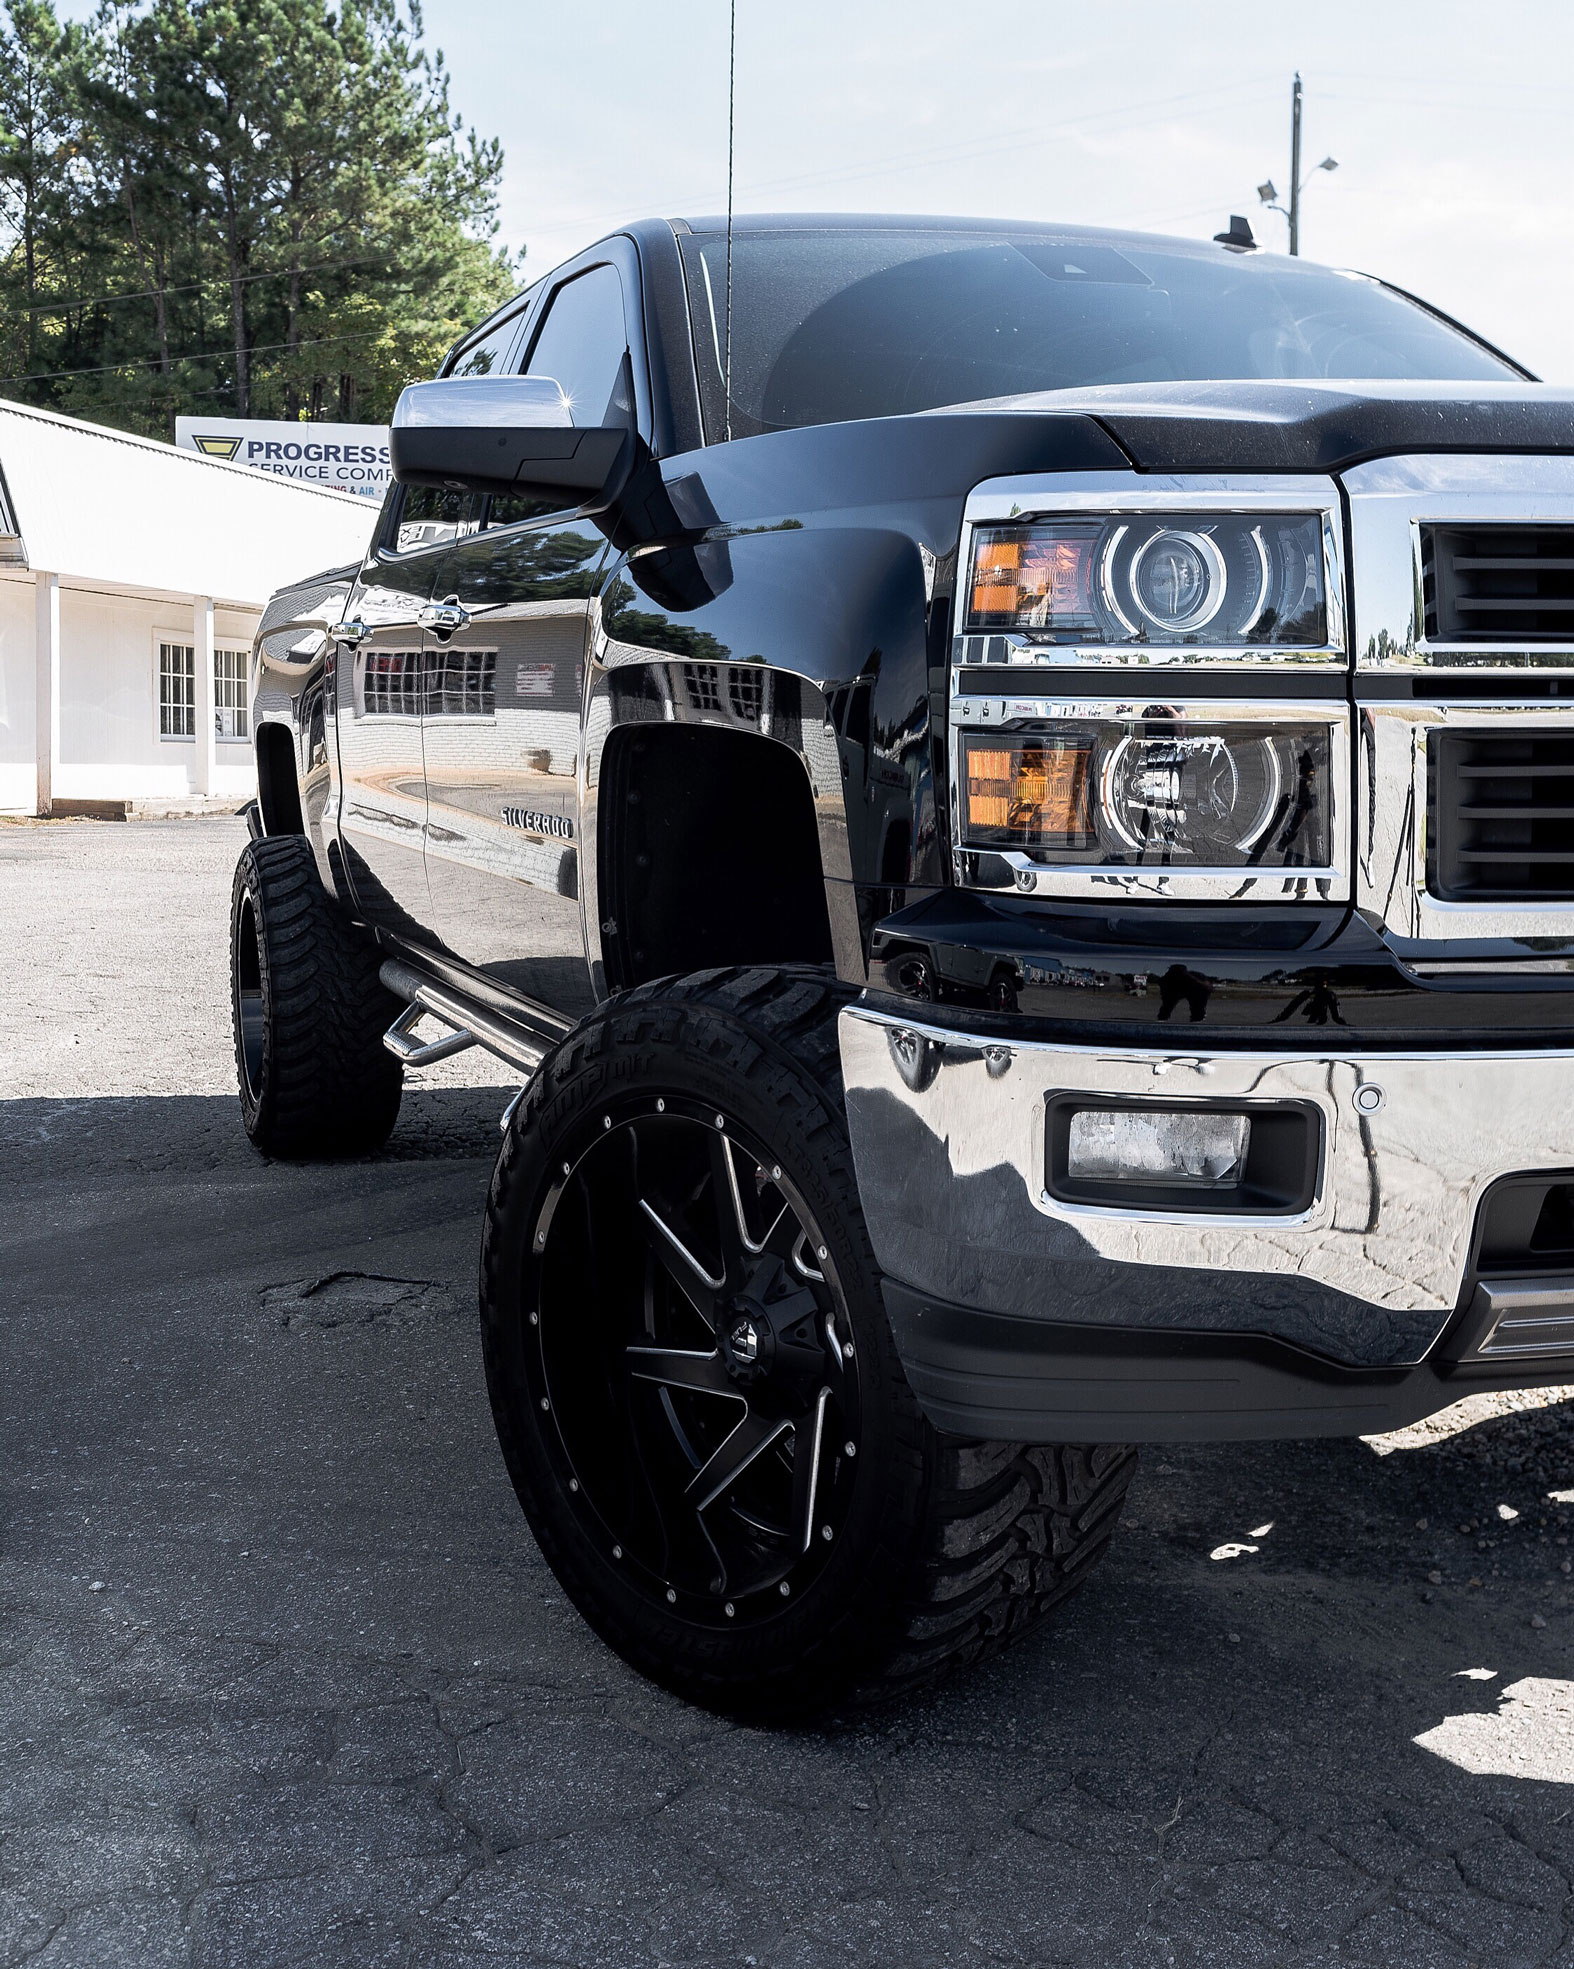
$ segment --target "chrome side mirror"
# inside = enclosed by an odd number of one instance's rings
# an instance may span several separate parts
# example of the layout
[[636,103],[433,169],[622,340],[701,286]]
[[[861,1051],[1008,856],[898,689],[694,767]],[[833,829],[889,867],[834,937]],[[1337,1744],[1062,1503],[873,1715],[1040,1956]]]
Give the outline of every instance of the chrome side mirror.
[[397,402],[389,435],[393,475],[399,483],[538,498],[561,507],[595,511],[609,503],[621,486],[632,457],[634,434],[628,426],[575,426],[570,403],[559,384],[548,377],[457,377],[407,386]]

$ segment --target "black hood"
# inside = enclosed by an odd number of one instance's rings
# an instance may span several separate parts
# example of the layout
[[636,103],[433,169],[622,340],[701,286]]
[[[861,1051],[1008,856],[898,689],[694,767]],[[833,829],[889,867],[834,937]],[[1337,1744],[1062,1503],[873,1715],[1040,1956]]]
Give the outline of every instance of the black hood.
[[1097,420],[1143,472],[1334,472],[1372,457],[1408,453],[1471,452],[1574,453],[1574,392],[1526,381],[1469,384],[1286,380],[1118,385],[1019,396],[991,401],[987,408],[1085,415]]

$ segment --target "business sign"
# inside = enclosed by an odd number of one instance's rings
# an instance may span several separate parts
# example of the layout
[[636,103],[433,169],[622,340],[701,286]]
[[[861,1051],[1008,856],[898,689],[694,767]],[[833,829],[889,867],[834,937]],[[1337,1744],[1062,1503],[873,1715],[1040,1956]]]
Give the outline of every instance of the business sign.
[[312,422],[250,420],[180,416],[176,420],[176,445],[203,455],[302,482],[382,499],[391,478],[388,430],[382,426]]

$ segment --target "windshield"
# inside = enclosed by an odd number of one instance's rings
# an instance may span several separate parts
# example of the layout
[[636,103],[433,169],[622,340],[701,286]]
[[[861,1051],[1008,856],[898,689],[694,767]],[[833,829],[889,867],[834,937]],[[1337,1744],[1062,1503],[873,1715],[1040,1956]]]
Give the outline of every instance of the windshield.
[[[1133,238],[1116,246],[1068,234],[847,228],[751,230],[738,226],[733,243],[732,435],[904,413],[1022,393],[1121,383],[1292,378],[1506,381],[1518,373],[1459,331],[1371,279],[1292,261]],[[708,439],[726,434],[722,373],[728,281],[725,234],[719,231],[681,235]]]

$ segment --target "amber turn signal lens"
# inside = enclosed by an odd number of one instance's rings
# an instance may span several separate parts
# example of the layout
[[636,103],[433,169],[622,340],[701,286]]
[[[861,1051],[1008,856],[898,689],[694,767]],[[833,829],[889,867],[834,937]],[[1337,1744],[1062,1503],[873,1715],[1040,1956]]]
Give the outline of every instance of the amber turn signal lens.
[[967,741],[964,758],[965,835],[971,844],[1003,846],[1050,845],[1060,847],[1089,845],[1094,837],[1089,804],[1090,743],[1082,738],[1048,739],[1006,745],[994,740]]
[[970,620],[1024,628],[1091,627],[1095,623],[1091,611],[1090,588],[1096,528],[1082,527],[981,531],[975,542],[972,573]]
[[1020,537],[1003,538],[997,536],[982,538],[975,553],[973,577],[973,614],[1014,614],[1018,605],[1022,541]]

